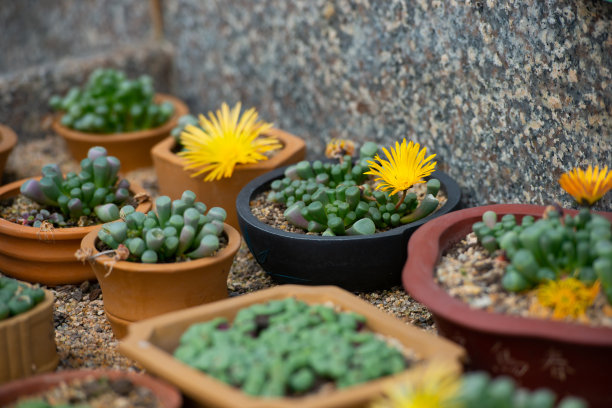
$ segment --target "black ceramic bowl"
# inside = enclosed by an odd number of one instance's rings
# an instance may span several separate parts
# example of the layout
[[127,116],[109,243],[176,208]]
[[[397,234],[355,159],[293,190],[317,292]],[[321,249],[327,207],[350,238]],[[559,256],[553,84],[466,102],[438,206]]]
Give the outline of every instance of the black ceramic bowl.
[[422,219],[381,233],[363,236],[346,236],[326,237],[293,233],[274,228],[258,220],[251,212],[249,203],[257,195],[270,189],[269,185],[273,181],[283,177],[286,167],[282,167],[256,178],[250,182],[240,191],[236,202],[239,225],[246,243],[257,261],[276,282],[309,285],[336,285],[351,291],[369,291],[388,288],[401,284],[402,269],[407,257],[407,244],[410,237],[417,228],[429,220],[457,209],[460,201],[460,189],[456,182],[444,172],[439,171],[433,172],[432,177],[439,179],[449,200],[437,211]]

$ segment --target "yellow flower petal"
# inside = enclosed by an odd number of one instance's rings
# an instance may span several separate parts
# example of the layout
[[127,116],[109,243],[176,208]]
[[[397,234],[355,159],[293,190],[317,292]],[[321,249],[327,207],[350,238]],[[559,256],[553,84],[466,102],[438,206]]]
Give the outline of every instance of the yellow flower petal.
[[276,138],[260,136],[262,133],[271,128],[272,124],[258,121],[258,116],[256,111],[253,107],[240,116],[241,104],[238,103],[230,110],[227,104],[223,103],[220,110],[216,110],[216,115],[209,111],[207,119],[204,115],[199,115],[199,122],[201,129],[191,125],[186,126],[181,135],[181,142],[185,150],[177,154],[185,159],[185,170],[198,169],[191,177],[196,177],[205,173],[204,181],[211,181],[231,177],[237,164],[253,164],[268,158],[264,153],[283,147]]
[[592,205],[606,194],[612,187],[612,171],[609,172],[607,165],[600,170],[598,166],[593,167],[589,165],[586,171],[579,168],[575,168],[561,175],[559,182],[562,188],[572,196],[578,204],[585,204]]
[[376,189],[384,191],[391,191],[390,196],[405,190],[415,184],[425,182],[423,178],[430,175],[435,170],[436,162],[431,160],[436,156],[435,154],[425,157],[426,153],[426,146],[421,150],[419,144],[411,141],[407,144],[404,138],[402,143],[396,142],[394,147],[389,152],[386,148],[382,148],[387,160],[381,158],[378,154],[374,157],[374,161],[367,161],[371,169],[363,174],[369,174],[374,176],[377,183]]
[[559,280],[551,280],[539,285],[537,289],[537,298],[539,303],[543,306],[552,309],[553,313],[553,319],[578,318],[585,314],[586,310],[592,305],[600,289],[600,284],[598,280],[590,287],[585,284],[581,281],[575,278],[566,278]]

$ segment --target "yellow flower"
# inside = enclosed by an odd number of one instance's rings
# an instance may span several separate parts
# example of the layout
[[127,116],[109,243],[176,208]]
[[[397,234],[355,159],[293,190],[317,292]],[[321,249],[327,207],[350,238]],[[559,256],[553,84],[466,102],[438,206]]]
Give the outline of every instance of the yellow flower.
[[269,123],[258,121],[258,115],[253,107],[240,116],[241,104],[237,103],[231,112],[227,104],[223,103],[221,109],[216,111],[216,116],[210,111],[207,118],[202,115],[199,116],[200,125],[202,129],[192,125],[188,125],[181,134],[181,143],[186,150],[177,153],[186,160],[185,169],[201,168],[192,177],[207,173],[204,180],[211,181],[231,177],[237,164],[251,164],[268,159],[263,153],[283,147],[277,139],[269,137],[260,137],[261,133],[273,126]]
[[391,190],[390,196],[406,190],[415,184],[426,182],[422,179],[429,175],[435,170],[436,162],[429,162],[436,156],[435,154],[425,157],[426,153],[426,146],[420,151],[420,145],[411,141],[407,144],[404,138],[401,145],[397,142],[390,152],[385,148],[382,149],[388,160],[381,159],[378,154],[374,158],[375,161],[367,161],[370,167],[370,171],[363,173],[376,176],[375,181],[381,181],[376,187],[377,190],[387,191]]
[[561,175],[559,182],[562,188],[574,198],[578,204],[585,204],[592,205],[607,193],[612,187],[612,171],[608,172],[607,165],[600,170],[598,166],[593,167],[589,165],[586,171],[579,168],[575,168]]
[[551,280],[544,283],[540,284],[536,290],[537,298],[540,304],[553,310],[553,319],[564,319],[568,317],[577,318],[583,315],[588,307],[592,305],[600,289],[600,284],[597,280],[594,285],[589,287],[581,281],[572,277],[559,280]]
[[383,398],[374,402],[370,408],[460,408],[461,406],[457,398],[461,387],[461,378],[455,373],[446,369],[441,365],[434,365],[427,367],[422,375],[417,377],[412,381],[397,385],[386,392]]
[[326,158],[341,158],[345,155],[353,155],[355,149],[355,145],[352,141],[345,139],[339,139],[333,138],[327,143],[325,153]]

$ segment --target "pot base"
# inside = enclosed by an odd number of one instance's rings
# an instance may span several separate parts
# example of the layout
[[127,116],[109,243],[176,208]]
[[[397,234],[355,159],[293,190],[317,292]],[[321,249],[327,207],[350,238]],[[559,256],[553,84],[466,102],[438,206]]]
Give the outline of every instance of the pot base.
[[117,339],[121,339],[126,336],[128,331],[128,327],[133,321],[126,320],[116,316],[105,310],[105,314],[109,323],[110,323],[113,333]]
[[46,286],[53,287],[68,284],[79,284],[88,280],[95,280],[95,275],[89,265],[76,262],[42,262],[31,260],[20,259],[6,254],[0,253],[0,265],[2,265],[2,273],[16,279],[32,283],[39,283]]

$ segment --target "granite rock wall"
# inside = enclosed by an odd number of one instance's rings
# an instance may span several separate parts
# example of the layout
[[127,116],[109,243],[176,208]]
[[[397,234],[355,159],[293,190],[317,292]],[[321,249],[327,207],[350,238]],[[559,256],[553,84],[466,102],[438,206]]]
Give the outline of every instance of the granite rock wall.
[[[264,118],[307,139],[311,158],[321,154],[326,140],[332,137],[349,137],[359,141],[374,140],[388,144],[405,137],[419,142],[438,155],[442,167],[458,180],[466,194],[468,205],[504,202],[548,203],[560,199],[565,205],[572,203],[556,182],[561,174],[575,166],[612,165],[612,4],[593,0],[470,1],[346,0],[230,0],[226,1],[166,0],[163,9],[166,38],[174,45],[176,54],[173,82],[175,89],[198,113],[214,109],[223,101],[257,107]],[[609,197],[599,207],[610,209]]]

